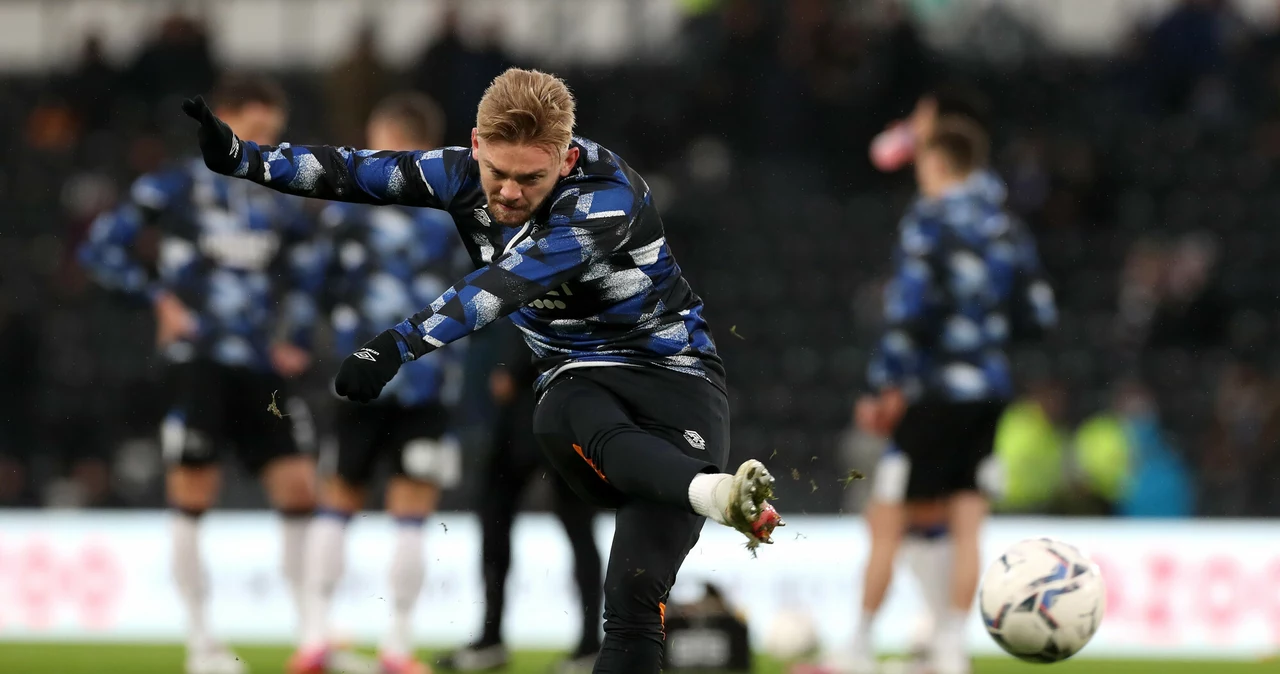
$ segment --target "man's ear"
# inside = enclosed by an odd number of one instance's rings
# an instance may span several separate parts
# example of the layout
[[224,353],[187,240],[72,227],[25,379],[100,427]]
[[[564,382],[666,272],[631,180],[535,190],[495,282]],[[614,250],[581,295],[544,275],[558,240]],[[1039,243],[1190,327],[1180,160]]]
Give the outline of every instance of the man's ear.
[[560,170],[559,176],[563,177],[567,176],[579,159],[580,153],[580,149],[575,146],[569,148],[566,154]]
[[473,127],[471,131],[471,148],[473,153],[479,150],[478,141],[478,129]]

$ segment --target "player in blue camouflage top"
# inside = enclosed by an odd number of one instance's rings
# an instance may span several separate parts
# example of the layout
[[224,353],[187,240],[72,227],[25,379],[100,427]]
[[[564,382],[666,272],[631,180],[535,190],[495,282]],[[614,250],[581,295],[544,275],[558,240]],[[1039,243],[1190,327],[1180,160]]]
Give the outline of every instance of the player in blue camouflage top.
[[[379,459],[391,459],[393,474],[386,485],[386,509],[397,524],[389,577],[391,622],[378,650],[382,674],[419,674],[429,670],[413,657],[412,616],[425,576],[423,525],[438,503],[441,491],[457,485],[461,470],[460,446],[451,433],[450,408],[456,401],[461,372],[460,349],[438,350],[406,364],[388,384],[376,405],[339,404],[333,412],[334,443],[327,445],[321,463],[328,473],[321,487],[321,507],[309,533],[301,643],[289,664],[289,674],[315,674],[351,668],[359,656],[330,644],[329,613],[332,596],[342,577],[348,521],[365,506],[365,491]],[[449,213],[434,209],[332,203],[321,212],[319,242],[326,263],[327,275],[322,312],[330,317],[336,349],[341,359],[400,318],[433,301],[469,265]],[[372,146],[396,151],[437,145],[443,129],[443,115],[433,100],[419,94],[401,93],[379,102],[368,122],[367,137]]]
[[574,100],[562,80],[542,72],[511,69],[493,80],[479,106],[471,147],[409,152],[366,151],[335,147],[263,146],[237,138],[199,99],[183,102],[186,113],[200,122],[199,141],[209,169],[261,183],[287,193],[343,201],[442,208],[452,214],[476,269],[421,311],[371,340],[344,361],[335,384],[338,393],[356,401],[373,400],[401,366],[508,315],[522,331],[540,368],[535,433],[549,460],[582,497],[616,511],[616,531],[605,582],[605,638],[595,672],[657,672],[661,666],[665,601],[678,569],[707,517],[743,532],[752,547],[768,540],[780,520],[768,501],[773,479],[758,461],[746,461],[734,475],[720,472],[729,455],[728,408],[722,367],[698,297],[683,278],[668,245],[647,185],[620,157],[588,139],[573,136]]
[[879,466],[866,516],[872,533],[872,548],[864,580],[862,615],[850,658],[837,671],[855,674],[876,672],[870,626],[888,588],[893,561],[908,522],[917,527],[927,522],[950,532],[953,545],[940,548],[947,563],[932,573],[950,575],[949,596],[933,609],[932,670],[944,674],[967,674],[970,666],[965,646],[965,627],[980,573],[979,530],[988,509],[988,496],[999,489],[998,470],[991,459],[997,426],[1015,387],[1006,350],[1013,340],[1040,334],[1057,323],[1053,292],[1043,276],[1034,241],[1021,222],[1004,211],[1005,186],[986,166],[987,133],[971,118],[957,115],[935,118],[916,152],[915,165],[920,195],[901,222],[900,240],[893,253],[894,275],[885,294],[886,331],[869,368],[869,378],[879,395],[859,401],[858,422],[865,431],[891,437],[891,446]]
[[[200,516],[215,503],[220,476],[219,453],[231,448],[249,471],[261,478],[271,504],[285,516],[283,570],[295,595],[301,587],[304,535],[315,504],[312,448],[314,433],[304,403],[288,395],[288,380],[308,370],[317,299],[324,276],[323,256],[311,240],[313,224],[303,213],[304,201],[210,173],[197,158],[137,179],[125,204],[95,221],[78,258],[103,286],[149,298],[155,305],[159,347],[166,361],[172,406],[160,435],[168,467],[167,498],[175,510],[173,563],[178,590],[188,614],[187,674],[238,674],[244,664],[209,636],[205,614],[207,587],[197,539]],[[248,76],[224,79],[212,96],[219,112],[243,137],[274,143],[285,122],[285,97],[273,83]],[[281,418],[267,411],[273,404]]]

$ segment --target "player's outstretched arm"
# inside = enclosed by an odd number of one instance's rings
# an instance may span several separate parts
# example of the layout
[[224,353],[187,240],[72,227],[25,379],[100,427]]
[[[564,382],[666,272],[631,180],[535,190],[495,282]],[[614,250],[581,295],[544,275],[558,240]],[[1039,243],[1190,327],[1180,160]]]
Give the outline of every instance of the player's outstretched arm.
[[[580,274],[591,262],[613,253],[625,242],[633,208],[630,194],[624,189],[593,190],[585,187],[567,192],[553,204],[549,227],[530,237],[520,240],[499,258],[463,278],[422,311],[374,338],[342,364],[334,387],[339,394],[361,403],[374,399],[402,364],[464,337],[513,312]],[[594,194],[584,210],[578,209],[581,194]]]
[[328,146],[296,146],[286,143],[273,147],[239,139],[227,124],[216,117],[201,97],[183,101],[183,111],[200,124],[197,134],[200,148],[207,167],[217,173],[249,180],[287,194],[330,200],[381,205],[392,204],[445,209],[469,178],[470,152],[465,147],[405,152],[365,150]]

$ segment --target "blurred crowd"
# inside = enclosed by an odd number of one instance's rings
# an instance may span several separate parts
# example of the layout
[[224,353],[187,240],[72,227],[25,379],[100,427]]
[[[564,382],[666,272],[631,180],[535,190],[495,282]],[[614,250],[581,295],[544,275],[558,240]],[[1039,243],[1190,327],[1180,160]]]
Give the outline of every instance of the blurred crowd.
[[[1249,27],[1224,0],[1188,0],[1139,30],[1109,59],[1081,59],[1046,52],[1031,28],[994,9],[979,16],[956,51],[933,52],[895,2],[870,14],[833,0],[690,2],[682,37],[671,59],[591,69],[557,65],[579,98],[579,132],[619,152],[650,181],[681,265],[704,299],[731,377],[735,458],[772,455],[792,509],[835,513],[859,493],[840,479],[850,467],[865,469],[877,447],[849,432],[851,402],[863,386],[867,351],[877,333],[889,245],[912,189],[908,174],[879,174],[867,160],[868,141],[933,85],[961,81],[982,90],[991,103],[995,166],[1010,185],[1011,205],[1036,233],[1062,308],[1062,328],[1045,344],[1015,354],[1025,394],[1007,413],[997,445],[1010,475],[1006,511],[1145,516],[1263,516],[1280,514],[1280,414],[1277,380],[1280,284],[1271,272],[1280,255],[1270,221],[1280,203],[1280,37]],[[113,205],[135,177],[194,150],[194,131],[178,109],[179,98],[208,90],[221,72],[201,24],[178,15],[162,22],[127,64],[112,63],[93,38],[69,72],[0,79],[0,134],[10,158],[0,169],[0,198],[5,205],[0,250],[0,506],[153,507],[163,503],[156,429],[164,411],[150,307],[94,287],[71,255],[95,216]],[[501,26],[465,37],[451,14],[411,68],[397,69],[378,59],[376,30],[361,27],[354,48],[327,72],[274,72],[290,94],[289,141],[361,145],[365,118],[381,96],[406,87],[427,91],[447,113],[447,143],[466,144],[475,104],[489,80],[514,62],[497,39]],[[471,350],[459,424],[471,454],[485,451],[491,407],[487,384],[495,350],[482,334]],[[262,497],[229,479],[226,503],[253,508]],[[336,364],[320,359],[312,378],[316,401],[329,405],[324,381]],[[465,487],[443,505],[464,508],[472,501]]]

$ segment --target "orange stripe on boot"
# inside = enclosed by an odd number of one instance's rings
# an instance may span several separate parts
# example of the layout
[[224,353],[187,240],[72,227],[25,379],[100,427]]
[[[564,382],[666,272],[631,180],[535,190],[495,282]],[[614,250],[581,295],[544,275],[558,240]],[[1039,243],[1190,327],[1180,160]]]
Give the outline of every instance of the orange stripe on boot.
[[603,481],[608,482],[607,477],[599,470],[591,459],[585,456],[584,452],[581,446],[574,444],[572,446],[576,452],[592,469]]

